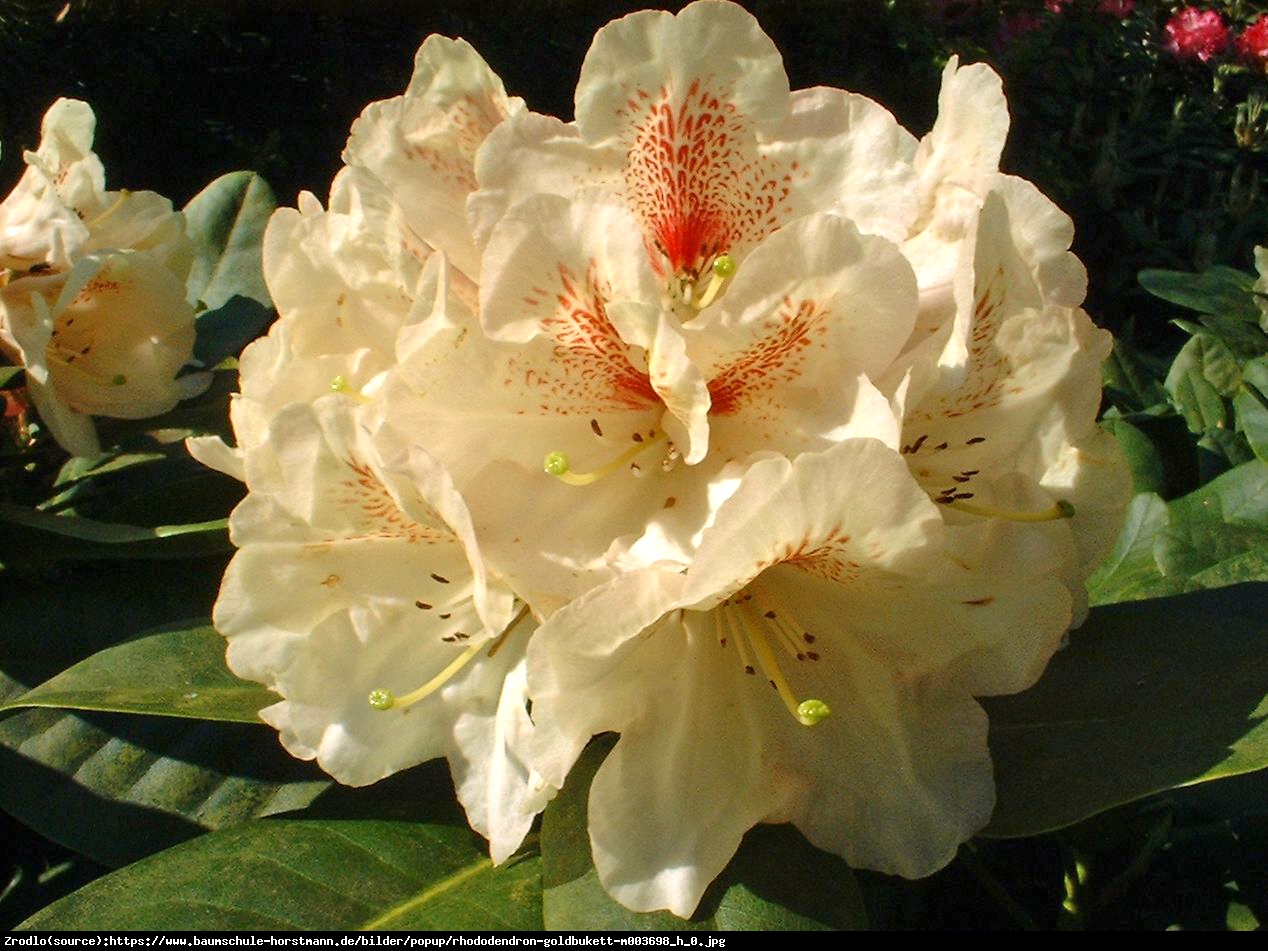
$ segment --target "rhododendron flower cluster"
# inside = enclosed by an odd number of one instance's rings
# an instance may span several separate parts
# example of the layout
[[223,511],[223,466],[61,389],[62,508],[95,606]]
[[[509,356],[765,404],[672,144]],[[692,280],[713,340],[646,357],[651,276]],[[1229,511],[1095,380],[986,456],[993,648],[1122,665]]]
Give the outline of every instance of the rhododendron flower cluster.
[[100,450],[91,415],[134,419],[159,415],[191,393],[190,380],[176,377],[191,355],[195,337],[193,308],[185,300],[185,283],[193,253],[182,216],[167,199],[153,192],[105,191],[102,163],[91,150],[96,118],[86,103],[61,98],[44,115],[40,148],[25,155],[28,168],[14,190],[0,205],[0,351],[26,369],[27,391],[55,440],[74,455],[96,455]]
[[1169,53],[1180,59],[1206,62],[1224,52],[1229,42],[1229,31],[1222,15],[1215,10],[1204,10],[1190,6],[1183,9],[1170,18],[1164,27],[1167,37],[1164,46]]
[[1268,14],[1263,14],[1237,36],[1235,40],[1235,47],[1240,57],[1249,64],[1264,69],[1268,69]]
[[447,756],[465,809],[499,860],[510,854],[594,734],[621,735],[590,789],[590,835],[600,880],[627,907],[689,914],[756,822],[792,822],[814,843],[860,866],[916,877],[935,871],[990,817],[994,797],[981,696],[1027,688],[1086,609],[1082,583],[1115,536],[1130,485],[1113,440],[1096,427],[1100,365],[1111,343],[1081,309],[1086,275],[1070,250],[1071,222],[1032,185],[998,170],[1009,121],[999,78],[988,67],[947,64],[934,129],[917,140],[874,101],[834,88],[791,90],[777,49],[748,13],[732,3],[702,0],[678,13],[638,12],[600,30],[581,70],[573,123],[528,111],[465,42],[430,37],[404,96],[369,105],[353,127],[327,208],[310,195],[272,219],[265,241],[265,272],[281,318],[241,359],[242,391],[232,410],[238,445],[195,442],[199,457],[245,479],[250,494],[231,519],[237,553],[215,609],[232,668],[283,696],[263,713],[289,749],[349,783],[367,783],[430,756]]

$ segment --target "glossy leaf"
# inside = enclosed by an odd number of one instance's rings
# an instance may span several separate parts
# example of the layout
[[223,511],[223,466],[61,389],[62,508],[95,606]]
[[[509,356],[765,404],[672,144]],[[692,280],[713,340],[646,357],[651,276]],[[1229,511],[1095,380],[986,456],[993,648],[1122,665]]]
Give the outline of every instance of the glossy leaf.
[[1166,301],[1205,314],[1223,314],[1242,320],[1257,323],[1260,315],[1252,293],[1255,276],[1229,267],[1217,266],[1200,273],[1193,273],[1155,269],[1142,270],[1138,275],[1139,283],[1150,293]]
[[[293,760],[281,747],[273,731],[263,726],[35,708],[15,711],[0,717],[0,807],[41,834],[105,865],[122,865],[197,834],[258,816],[303,808],[332,784],[315,766]],[[10,702],[76,664],[146,630],[210,610],[224,562],[196,559],[155,563],[117,562],[68,562],[42,573],[0,571],[0,702]]]
[[1188,373],[1195,373],[1207,382],[1219,395],[1231,398],[1237,391],[1241,382],[1241,371],[1239,362],[1232,352],[1218,339],[1209,333],[1198,332],[1187,341],[1173,361],[1166,380],[1166,387],[1174,396],[1176,386]]
[[995,766],[998,801],[988,834],[1021,837],[1061,828],[1101,811],[1160,791],[1268,767],[1268,584],[1253,584],[1160,599],[1098,607],[1053,660],[1039,684],[1021,695],[984,700],[991,719],[990,743]]
[[1102,381],[1107,398],[1123,413],[1144,411],[1166,401],[1167,394],[1160,382],[1163,373],[1153,371],[1148,364],[1145,355],[1134,349],[1122,338],[1115,338],[1113,351],[1102,367]]
[[272,316],[272,303],[263,277],[261,251],[264,229],[277,203],[267,183],[253,172],[237,172],[218,177],[188,203],[184,210],[189,233],[195,244],[195,259],[188,282],[188,296],[199,311],[195,357],[205,366],[213,366],[225,357],[237,354],[244,345],[264,330]]
[[279,697],[260,685],[238,679],[225,667],[225,640],[205,621],[158,630],[99,652],[0,707],[0,713],[26,707],[39,707],[146,714],[258,724],[258,710],[277,701]]
[[1246,363],[1243,369],[1241,386],[1233,399],[1238,428],[1246,438],[1258,459],[1268,462],[1268,356]]
[[203,466],[190,456],[181,442],[150,447],[145,451],[111,453],[90,461],[73,459],[63,466],[54,487],[58,493],[39,505],[41,511],[63,516],[74,515],[111,523],[129,523],[144,527],[167,523],[174,524],[212,522],[224,517],[241,498],[244,488],[241,482]]
[[543,861],[543,915],[546,928],[562,930],[790,930],[857,929],[867,927],[866,912],[854,874],[842,860],[814,848],[789,825],[761,826],[750,831],[728,867],[706,892],[694,917],[686,921],[667,912],[637,913],[624,908],[605,892],[593,865],[587,828],[589,783],[612,745],[610,737],[594,741],[571,771],[565,786],[543,815],[541,842]]
[[1152,493],[1137,496],[1127,508],[1126,524],[1109,556],[1087,582],[1093,603],[1100,604],[1162,596],[1224,584],[1268,579],[1268,463],[1255,460],[1232,469],[1201,488],[1168,504]]
[[21,927],[30,929],[263,930],[533,930],[542,928],[540,860],[532,855],[515,858],[495,869],[487,856],[484,842],[460,824],[358,820],[274,820],[258,821],[198,838],[97,880],[29,918]]
[[36,510],[0,503],[0,558],[6,552],[21,551],[24,564],[71,559],[175,559],[230,551],[226,519],[195,523],[149,527],[102,522],[79,517],[54,515]]
[[219,307],[236,295],[246,296],[268,307],[271,301],[263,276],[260,252],[264,231],[277,203],[266,181],[253,171],[240,171],[221,175],[190,200],[183,210],[187,229],[195,247],[195,259],[187,284],[191,301],[201,301],[209,311]]

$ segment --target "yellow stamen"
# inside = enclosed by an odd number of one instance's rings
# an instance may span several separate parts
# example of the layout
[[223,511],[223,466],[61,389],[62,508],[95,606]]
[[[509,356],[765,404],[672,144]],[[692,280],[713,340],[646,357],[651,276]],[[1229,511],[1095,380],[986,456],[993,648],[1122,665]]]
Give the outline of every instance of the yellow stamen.
[[[372,690],[368,696],[369,705],[376,710],[387,710],[396,707],[407,707],[424,699],[442,686],[465,666],[485,645],[488,641],[482,641],[471,645],[442,671],[421,687],[401,698],[396,698],[389,690],[381,688]],[[502,632],[492,643],[486,656],[491,658],[498,652],[512,632],[529,613],[529,606],[524,604]]]
[[127,375],[121,374],[108,375],[91,372],[82,365],[74,363],[74,357],[80,354],[72,354],[70,358],[64,355],[60,348],[48,347],[45,355],[48,362],[59,364],[81,375],[98,386],[121,386],[128,383]]
[[947,501],[939,500],[941,504],[965,513],[982,517],[997,517],[1016,522],[1041,522],[1072,518],[1075,513],[1074,505],[1065,500],[1059,500],[1050,508],[1038,511],[1025,511],[1002,509],[972,503],[959,499],[952,499]]
[[697,310],[702,310],[711,304],[721,289],[726,280],[734,275],[737,265],[733,258],[728,254],[723,254],[715,258],[711,269],[710,282],[698,299],[692,300],[694,288],[689,288],[684,300]]
[[798,701],[786,679],[762,628],[766,621],[750,603],[746,602],[740,607],[748,613],[751,624],[746,625],[746,631],[765,675],[775,687],[788,710],[799,723],[806,726],[815,726],[832,712],[826,703],[814,698]]
[[592,472],[579,473],[571,471],[571,464],[566,454],[558,450],[548,453],[543,462],[544,471],[571,485],[580,486],[589,485],[611,474],[651,447],[667,441],[667,434],[663,431],[652,438],[640,440],[610,461]]
[[344,376],[338,375],[331,382],[329,387],[332,392],[340,393],[348,396],[361,403],[367,404],[373,401],[369,398],[358,390],[352,388]]
[[484,646],[484,641],[470,646],[439,673],[419,688],[400,698],[395,697],[388,689],[377,689],[370,692],[368,699],[370,706],[378,710],[408,707],[423,700],[441,687],[465,666]]

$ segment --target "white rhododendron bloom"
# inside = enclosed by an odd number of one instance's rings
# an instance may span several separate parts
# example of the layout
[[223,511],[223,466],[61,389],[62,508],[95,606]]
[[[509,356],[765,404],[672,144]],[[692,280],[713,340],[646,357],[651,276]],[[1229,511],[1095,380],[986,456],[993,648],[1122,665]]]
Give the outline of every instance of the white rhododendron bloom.
[[229,639],[228,663],[237,674],[269,685],[285,699],[261,711],[261,717],[280,731],[283,744],[297,757],[314,760],[341,782],[362,786],[433,757],[447,756],[472,825],[491,839],[494,858],[500,861],[518,846],[541,802],[531,806],[539,792],[517,752],[529,730],[523,685],[527,614],[506,587],[488,578],[464,505],[443,471],[417,449],[388,469],[379,464],[360,416],[368,410],[339,395],[327,395],[310,404],[294,402],[271,416],[267,438],[244,456],[250,495],[233,513],[230,531],[239,550],[227,572],[214,615],[216,626]]
[[811,841],[857,865],[913,877],[932,873],[989,819],[994,800],[985,715],[974,697],[1020,691],[1034,682],[1087,604],[1082,583],[1114,537],[1131,486],[1114,443],[1095,424],[1108,339],[1079,307],[1086,287],[1069,220],[1030,184],[998,171],[1009,120],[998,77],[984,66],[947,66],[935,127],[919,141],[873,101],[835,89],[790,90],[777,48],[739,5],[703,0],[678,13],[635,13],[600,30],[581,70],[574,123],[536,114],[511,97],[466,43],[429,38],[405,96],[368,106],[353,128],[329,211],[306,199],[270,226],[264,262],[282,318],[244,357],[233,458],[251,493],[233,523],[241,549],[216,609],[235,670],[271,685],[286,699],[266,712],[289,748],[349,782],[366,782],[432,754],[449,756],[469,815],[504,857],[596,733],[621,734],[590,790],[590,835],[600,880],[627,907],[689,915],[754,823],[793,822]]
[[95,119],[87,103],[61,98],[45,114],[39,150],[26,153],[27,169],[16,188],[0,205],[0,341],[5,356],[26,368],[28,389],[41,417],[59,443],[76,455],[95,455],[100,449],[91,415],[136,419],[162,414],[193,392],[190,379],[176,378],[192,353],[195,335],[193,309],[185,299],[185,283],[193,251],[181,216],[166,199],[152,192],[105,191],[102,165],[91,149]]
[[[382,416],[380,389],[402,343],[425,316],[445,260],[432,246],[456,252],[466,231],[431,232],[431,206],[414,207],[406,178],[371,150],[368,166],[352,163],[336,176],[326,209],[312,194],[301,194],[297,209],[279,209],[268,223],[263,246],[264,274],[280,316],[267,335],[245,349],[239,363],[241,390],[230,407],[236,446],[208,436],[189,440],[190,451],[203,462],[244,480],[249,494],[231,516],[231,535],[239,550],[226,574],[213,618],[229,642],[227,663],[237,675],[269,685],[283,699],[260,713],[294,756],[315,761],[340,782],[362,786],[434,757],[446,757],[471,825],[489,838],[492,857],[501,862],[516,849],[552,791],[527,764],[526,646],[534,623],[527,606],[486,566],[466,504],[446,471],[419,445],[371,443]],[[462,166],[481,139],[461,106],[491,92],[497,81],[466,44],[433,37],[424,45],[411,91],[402,99],[371,105],[353,128],[348,155],[366,139],[408,137],[411,155],[449,172]],[[431,192],[460,209],[459,185],[443,176]]]

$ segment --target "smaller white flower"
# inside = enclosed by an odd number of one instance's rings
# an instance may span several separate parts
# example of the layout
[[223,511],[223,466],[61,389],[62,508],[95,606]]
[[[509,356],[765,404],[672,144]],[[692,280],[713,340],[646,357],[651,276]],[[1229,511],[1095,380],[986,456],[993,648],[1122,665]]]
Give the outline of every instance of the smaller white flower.
[[182,216],[167,199],[152,192],[105,191],[102,165],[91,149],[96,119],[86,103],[61,98],[45,113],[39,150],[26,153],[27,170],[11,194],[0,205],[0,300],[0,348],[8,358],[25,366],[32,400],[55,439],[73,454],[93,455],[100,451],[91,415],[136,419],[162,414],[194,391],[190,379],[176,379],[192,352],[195,334],[193,309],[185,299],[185,283],[193,253]]
[[57,441],[72,454],[90,456],[100,451],[91,415],[138,419],[163,414],[189,393],[176,375],[192,353],[195,334],[193,313],[185,299],[185,284],[150,255],[135,251],[115,251],[84,256],[65,274],[23,277],[0,290],[0,302],[12,347],[4,347],[8,355],[26,367],[28,391],[37,410]]

